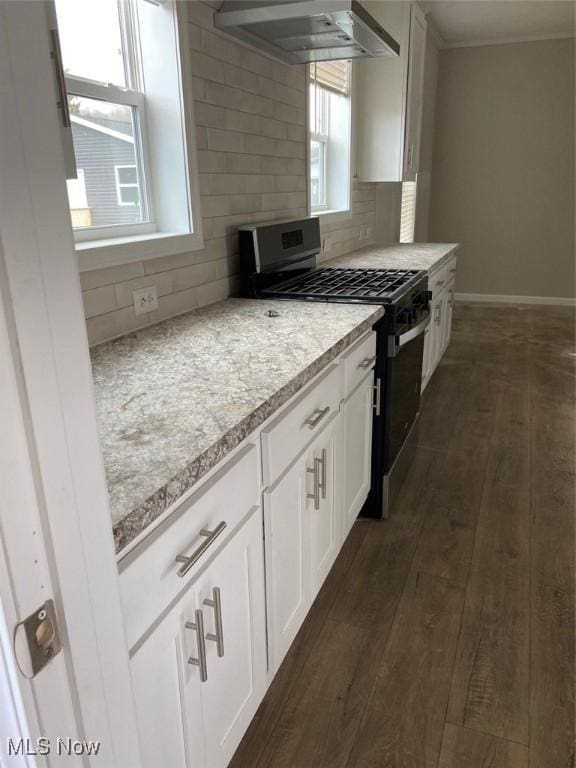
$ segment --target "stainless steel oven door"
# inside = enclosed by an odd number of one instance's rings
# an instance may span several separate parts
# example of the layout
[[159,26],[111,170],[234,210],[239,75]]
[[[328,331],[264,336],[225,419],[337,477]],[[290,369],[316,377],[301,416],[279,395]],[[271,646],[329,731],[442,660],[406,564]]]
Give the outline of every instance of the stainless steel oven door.
[[389,409],[388,449],[386,459],[386,472],[392,466],[408,435],[419,413],[424,340],[426,327],[429,325],[430,319],[429,313],[420,323],[403,334],[389,339],[389,397],[388,401]]

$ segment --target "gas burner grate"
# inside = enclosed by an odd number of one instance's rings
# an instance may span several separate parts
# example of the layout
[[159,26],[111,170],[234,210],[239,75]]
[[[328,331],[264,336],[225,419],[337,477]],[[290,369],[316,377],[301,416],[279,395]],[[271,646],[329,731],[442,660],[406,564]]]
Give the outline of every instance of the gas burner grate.
[[265,294],[297,298],[375,302],[392,301],[408,287],[422,277],[422,272],[415,270],[387,269],[323,268],[278,284],[265,290]]

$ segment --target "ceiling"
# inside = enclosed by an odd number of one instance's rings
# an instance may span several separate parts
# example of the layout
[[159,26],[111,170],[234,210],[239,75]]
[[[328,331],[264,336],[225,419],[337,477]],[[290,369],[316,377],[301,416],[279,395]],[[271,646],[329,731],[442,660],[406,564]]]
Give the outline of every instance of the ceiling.
[[574,37],[576,3],[571,0],[427,0],[423,4],[434,26],[441,37],[446,47],[456,47],[566,37]]

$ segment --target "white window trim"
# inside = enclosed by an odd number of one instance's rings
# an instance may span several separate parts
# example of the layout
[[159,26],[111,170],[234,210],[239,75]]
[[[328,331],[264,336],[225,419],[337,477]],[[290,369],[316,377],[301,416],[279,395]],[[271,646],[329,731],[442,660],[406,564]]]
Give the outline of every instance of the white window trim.
[[75,241],[79,267],[82,272],[199,250],[204,246],[200,200],[199,176],[193,96],[191,58],[188,40],[188,7],[186,3],[177,3],[173,0],[164,0],[163,7],[171,10],[174,22],[174,31],[177,47],[180,98],[182,107],[181,114],[183,126],[184,150],[187,180],[188,212],[193,232],[158,231],[155,224],[141,224],[139,235],[129,234],[120,226],[104,228],[100,231],[101,239],[95,240]]
[[354,181],[353,171],[355,148],[355,117],[354,80],[354,67],[352,62],[350,70],[349,87],[350,115],[349,180],[346,204],[345,208],[332,209],[327,206],[323,207],[312,207],[311,203],[310,166],[310,143],[315,135],[310,130],[310,109],[311,91],[310,86],[312,79],[309,65],[307,69],[307,76],[306,81],[307,85],[306,116],[307,138],[306,154],[307,170],[307,209],[308,215],[329,217],[331,221],[337,221],[351,219],[352,215],[352,188]]
[[140,186],[138,182],[139,181],[127,183],[120,180],[119,171],[123,169],[135,169],[137,173],[137,166],[134,164],[125,164],[121,165],[114,165],[115,181],[118,205],[121,206],[131,207],[135,204],[129,201],[127,202],[123,201],[121,191],[126,188],[132,189],[134,188],[139,189]]

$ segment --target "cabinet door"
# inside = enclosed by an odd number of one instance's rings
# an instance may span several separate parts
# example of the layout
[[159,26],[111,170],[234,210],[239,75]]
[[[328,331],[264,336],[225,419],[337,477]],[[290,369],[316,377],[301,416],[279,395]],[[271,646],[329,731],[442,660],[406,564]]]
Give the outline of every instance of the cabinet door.
[[310,483],[307,471],[308,455],[306,454],[295,462],[273,487],[264,493],[264,503],[266,534],[266,565],[268,592],[268,619],[271,638],[272,664],[275,669],[279,666],[305,617],[310,606],[306,548],[307,542],[307,519],[309,500],[305,497]]
[[422,120],[422,109],[427,22],[423,13],[416,5],[412,3],[410,22],[410,38],[408,72],[404,159],[404,181],[415,181],[419,166],[421,124]]
[[453,280],[447,287],[445,293],[444,318],[444,339],[443,350],[444,352],[450,343],[452,322],[455,285]]
[[262,517],[258,509],[231,540],[199,579],[196,589],[197,603],[203,612],[206,651],[207,679],[201,686],[201,691],[206,763],[206,768],[224,768],[229,762],[252,718],[264,694],[267,669]]
[[344,504],[343,515],[344,537],[348,534],[367,496],[370,486],[372,431],[373,374],[371,373],[350,395],[344,403],[344,444],[343,455]]
[[[262,526],[261,510],[257,510],[231,539],[197,580],[192,583],[136,651],[131,661],[133,683],[144,764],[144,768],[157,768],[162,765],[186,768],[225,768],[264,695],[267,664]],[[205,649],[207,679],[202,680],[199,666],[188,661],[202,657],[202,643]],[[204,631],[199,639],[198,610],[202,615]],[[214,587],[219,589],[219,608],[214,598]],[[221,627],[223,644],[216,641]]]
[[[309,558],[311,601],[316,597],[339,551],[342,538],[341,521],[338,506],[341,500],[341,489],[340,453],[342,442],[342,420],[338,417],[321,433],[312,445],[308,455],[307,472],[311,486],[309,493],[317,498],[307,497],[308,507],[307,521],[309,528]],[[315,483],[320,491],[315,493]]]
[[277,669],[291,644],[338,553],[342,538],[340,518],[341,490],[341,451],[342,433],[341,420],[338,415],[319,434],[311,445],[273,487],[264,493],[264,503],[266,527],[266,561],[269,604],[268,614],[273,668]]
[[194,617],[195,601],[193,590],[189,589],[172,610],[168,613],[136,652],[131,661],[131,668],[140,739],[143,768],[157,768],[162,765],[192,768],[205,765],[201,702],[197,668],[186,663],[190,655],[197,656],[196,642],[184,625]]
[[433,373],[440,359],[442,352],[442,333],[444,310],[444,293],[440,292],[435,294],[431,304],[431,312],[432,314],[430,326],[430,335],[429,333],[430,345],[429,375]]

